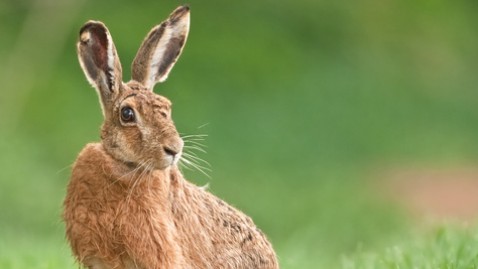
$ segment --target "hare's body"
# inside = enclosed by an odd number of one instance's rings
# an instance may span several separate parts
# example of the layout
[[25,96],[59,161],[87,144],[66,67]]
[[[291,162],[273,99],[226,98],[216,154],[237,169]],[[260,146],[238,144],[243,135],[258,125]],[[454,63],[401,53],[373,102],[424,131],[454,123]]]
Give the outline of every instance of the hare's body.
[[81,153],[74,167],[65,205],[65,218],[67,222],[67,236],[78,259],[91,268],[242,268],[276,268],[275,254],[262,233],[256,228],[251,219],[201,188],[187,182],[176,168],[148,172],[140,171],[131,173],[131,169],[122,163],[110,157],[103,149],[102,144],[88,144]]
[[90,21],[82,27],[78,44],[79,60],[88,80],[98,91],[105,119],[102,128],[101,143],[87,145],[80,154],[74,165],[64,204],[64,216],[67,237],[78,262],[91,269],[176,269],[256,268],[273,269],[279,267],[272,247],[260,230],[256,228],[251,219],[206,191],[190,183],[183,178],[177,166],[184,144],[176,129],[171,117],[171,103],[168,99],[152,92],[154,85],[165,80],[184,47],[189,27],[189,7],[178,7],[166,21],[151,30],[139,50],[132,67],[132,80],[126,84],[122,82],[121,65],[109,32],[102,22]]

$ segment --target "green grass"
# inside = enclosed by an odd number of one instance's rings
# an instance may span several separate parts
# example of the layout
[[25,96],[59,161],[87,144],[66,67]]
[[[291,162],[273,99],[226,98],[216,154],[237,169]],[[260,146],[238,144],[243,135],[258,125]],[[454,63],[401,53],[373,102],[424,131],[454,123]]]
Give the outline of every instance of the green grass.
[[[478,159],[478,101],[476,13],[478,8],[474,1],[340,1],[230,1],[192,1],[192,28],[184,53],[166,82],[154,90],[173,100],[173,117],[180,132],[189,134],[208,133],[206,160],[212,164],[211,180],[196,171],[185,171],[187,179],[202,185],[209,182],[214,193],[249,214],[273,242],[284,268],[472,268],[478,247],[476,243],[477,226],[472,223],[469,228],[447,225],[439,229],[416,229],[417,223],[402,208],[385,199],[374,183],[388,180],[378,177],[376,171],[414,167],[451,167],[475,164]],[[108,25],[122,61],[126,81],[129,77],[129,66],[144,35],[179,3],[170,1],[145,1],[140,4],[127,1],[68,1],[47,4],[42,1],[7,1],[0,2],[0,78],[2,82],[0,100],[0,268],[76,268],[65,241],[60,215],[71,163],[86,143],[98,140],[101,114],[96,93],[87,83],[77,62],[75,44],[79,28],[87,19],[100,19]]]
[[2,233],[2,239],[0,242],[0,267],[3,268],[15,269],[32,268],[49,269],[62,268],[78,268],[71,257],[69,247],[66,243],[61,235],[62,229],[58,229],[58,235],[42,236],[33,233],[19,233],[19,231],[7,231],[3,228]]
[[384,269],[409,268],[432,269],[438,268],[449,269],[471,269],[478,268],[478,231],[474,228],[455,228],[444,226],[428,232],[424,235],[420,234],[403,238],[399,243],[384,249],[375,252],[365,251],[358,251],[358,253],[343,258],[343,269],[369,269],[376,268]]

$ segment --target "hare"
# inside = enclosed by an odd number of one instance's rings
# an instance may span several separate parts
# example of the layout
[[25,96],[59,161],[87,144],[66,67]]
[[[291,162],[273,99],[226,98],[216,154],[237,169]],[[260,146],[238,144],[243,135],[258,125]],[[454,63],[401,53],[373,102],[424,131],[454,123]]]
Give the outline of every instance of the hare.
[[80,64],[88,81],[97,89],[104,118],[101,133],[101,143],[92,143],[85,146],[74,164],[64,203],[63,219],[66,225],[66,235],[75,257],[80,264],[91,269],[225,268],[278,268],[278,263],[272,246],[250,218],[205,190],[184,179],[177,165],[182,153],[183,143],[171,118],[171,103],[167,98],[153,93],[154,84],[165,80],[184,47],[189,30],[190,12],[188,6],[180,6],[162,23],[151,30],[143,42],[132,64],[132,80],[127,83],[122,83],[122,68],[109,31],[102,22],[89,21],[81,28],[77,49]]

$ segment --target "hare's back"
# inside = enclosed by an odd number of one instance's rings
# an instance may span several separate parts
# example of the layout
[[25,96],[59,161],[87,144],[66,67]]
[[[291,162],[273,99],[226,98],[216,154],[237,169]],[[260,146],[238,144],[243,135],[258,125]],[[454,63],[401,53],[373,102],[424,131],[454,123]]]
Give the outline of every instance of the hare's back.
[[[190,251],[189,256],[194,257],[199,260],[204,260],[206,256],[211,269],[212,268],[278,268],[275,252],[266,237],[256,226],[250,217],[205,190],[190,183],[185,183],[188,185],[184,189],[185,195],[178,196],[184,201],[172,204],[183,205],[187,208],[177,208],[176,214],[177,220],[183,225],[178,225],[183,235],[184,247]],[[196,249],[203,249],[204,251],[199,255],[195,254]]]

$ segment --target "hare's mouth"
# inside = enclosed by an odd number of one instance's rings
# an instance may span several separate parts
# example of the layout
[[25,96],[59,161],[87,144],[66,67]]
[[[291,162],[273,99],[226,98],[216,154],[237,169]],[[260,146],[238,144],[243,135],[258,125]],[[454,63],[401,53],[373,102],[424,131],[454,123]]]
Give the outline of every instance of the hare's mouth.
[[160,153],[155,162],[155,169],[163,170],[174,165],[177,165],[181,157],[182,153],[180,150],[176,150],[170,147],[164,146],[163,146]]
[[169,166],[177,164],[181,156],[181,151],[176,150],[170,147],[165,146],[164,145],[163,150],[165,154],[165,162],[170,164],[166,166]]

